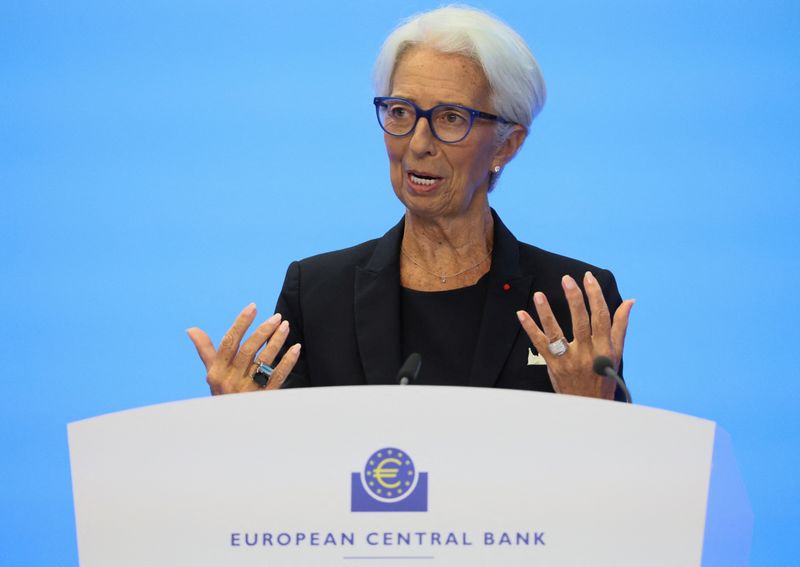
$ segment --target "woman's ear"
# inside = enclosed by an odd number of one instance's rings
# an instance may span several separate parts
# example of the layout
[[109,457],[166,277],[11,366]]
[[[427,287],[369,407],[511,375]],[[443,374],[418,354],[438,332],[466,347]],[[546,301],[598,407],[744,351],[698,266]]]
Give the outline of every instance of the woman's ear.
[[492,164],[493,168],[498,166],[502,169],[505,165],[511,161],[522,146],[526,138],[528,133],[527,129],[520,125],[515,124],[506,136],[504,141],[500,145],[494,157]]

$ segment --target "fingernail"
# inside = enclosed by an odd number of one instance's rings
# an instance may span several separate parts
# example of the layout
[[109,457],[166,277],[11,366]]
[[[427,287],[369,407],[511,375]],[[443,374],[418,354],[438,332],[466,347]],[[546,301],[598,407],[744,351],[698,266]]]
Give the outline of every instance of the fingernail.
[[250,314],[254,313],[256,310],[256,305],[255,303],[251,303],[244,309],[245,313]]
[[524,312],[521,310],[516,312],[517,317],[521,324],[523,322],[525,318],[524,316]]
[[293,345],[290,350],[295,355],[300,353],[301,348],[301,344],[300,343],[296,343],[298,344]]
[[565,275],[562,279],[564,285],[567,290],[572,290],[576,288],[576,283],[574,279],[570,276],[569,275]]
[[534,302],[538,305],[544,305],[545,301],[545,297],[543,293],[541,292],[536,292],[534,295]]
[[289,324],[288,320],[283,320],[285,321],[282,321],[278,329],[281,332],[288,332]]
[[270,324],[276,324],[281,319],[281,315],[279,313],[275,313],[265,321],[265,323]]
[[585,278],[587,283],[592,285],[596,284],[596,281],[593,275],[590,271],[586,271]]

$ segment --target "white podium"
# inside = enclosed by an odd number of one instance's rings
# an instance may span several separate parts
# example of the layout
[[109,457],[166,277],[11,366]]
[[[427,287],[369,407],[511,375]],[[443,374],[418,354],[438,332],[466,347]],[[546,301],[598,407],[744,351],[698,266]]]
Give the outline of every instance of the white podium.
[[727,435],[712,422],[661,410],[570,396],[508,390],[437,387],[366,386],[291,390],[207,398],[141,408],[72,423],[68,427],[80,563],[84,567],[351,565],[675,567],[747,566],[753,520]]

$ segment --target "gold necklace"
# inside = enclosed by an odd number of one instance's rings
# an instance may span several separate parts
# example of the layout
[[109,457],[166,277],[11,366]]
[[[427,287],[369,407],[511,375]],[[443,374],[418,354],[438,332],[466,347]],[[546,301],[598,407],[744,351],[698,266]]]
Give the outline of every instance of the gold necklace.
[[425,272],[437,277],[443,285],[446,283],[448,278],[456,277],[475,269],[488,259],[490,258],[493,250],[490,248],[488,255],[477,263],[470,267],[457,273],[449,275],[439,274],[427,269],[417,262],[401,247],[401,253],[415,265]]

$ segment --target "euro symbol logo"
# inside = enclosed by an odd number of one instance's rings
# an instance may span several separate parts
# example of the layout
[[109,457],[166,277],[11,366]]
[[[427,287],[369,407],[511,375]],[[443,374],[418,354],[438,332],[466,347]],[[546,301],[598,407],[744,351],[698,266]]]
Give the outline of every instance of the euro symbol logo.
[[395,447],[384,447],[372,453],[367,461],[362,474],[352,473],[351,510],[355,512],[370,511],[427,511],[427,472],[417,475],[414,465],[409,455]]
[[399,487],[401,483],[398,481],[391,483],[386,482],[386,480],[393,480],[397,478],[399,473],[399,468],[383,468],[392,465],[399,467],[402,465],[401,461],[395,458],[389,457],[381,461],[373,471],[373,476],[380,485],[388,489],[393,489]]

